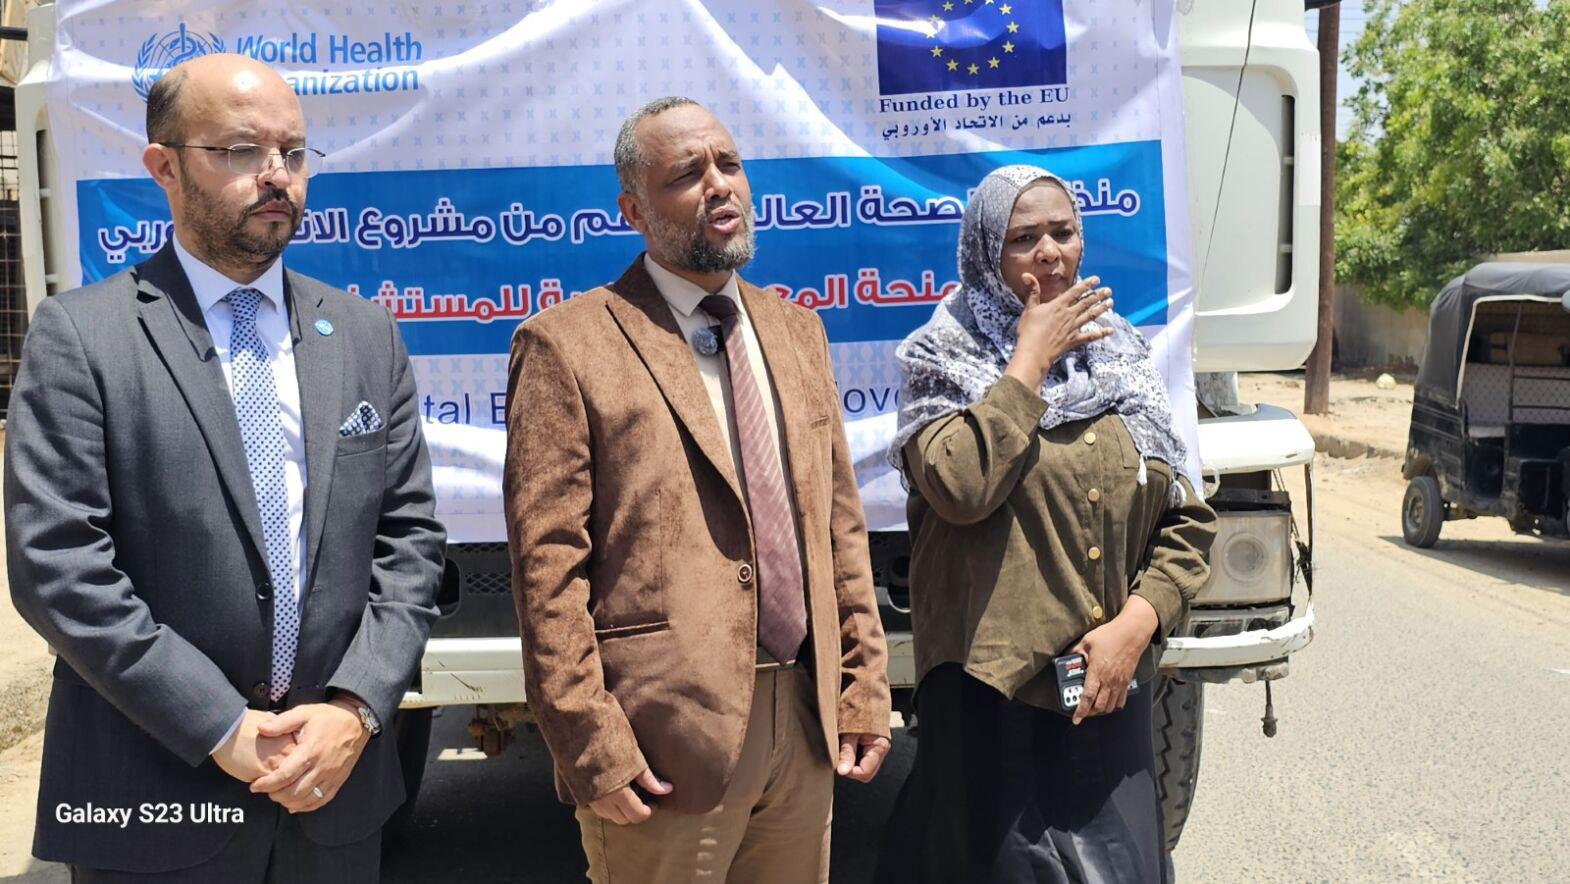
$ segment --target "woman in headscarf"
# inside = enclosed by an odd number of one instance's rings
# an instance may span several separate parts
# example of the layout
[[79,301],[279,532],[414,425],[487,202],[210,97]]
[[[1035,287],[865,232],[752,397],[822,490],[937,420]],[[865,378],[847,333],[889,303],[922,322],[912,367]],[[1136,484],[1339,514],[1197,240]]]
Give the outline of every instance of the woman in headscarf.
[[[903,374],[899,426],[889,457],[907,481],[919,738],[915,763],[887,827],[878,880],[894,882],[1157,882],[1163,875],[1165,851],[1154,773],[1150,705],[1160,644],[1209,575],[1206,555],[1215,535],[1215,515],[1182,475],[1187,451],[1174,433],[1165,385],[1140,334],[1112,310],[1111,292],[1079,274],[1084,248],[1080,213],[1067,183],[1043,169],[1016,165],[993,171],[977,187],[964,214],[957,254],[963,290],[950,295],[896,353]],[[1083,653],[1087,666],[1083,696],[1068,714],[1059,713],[1055,657]]]

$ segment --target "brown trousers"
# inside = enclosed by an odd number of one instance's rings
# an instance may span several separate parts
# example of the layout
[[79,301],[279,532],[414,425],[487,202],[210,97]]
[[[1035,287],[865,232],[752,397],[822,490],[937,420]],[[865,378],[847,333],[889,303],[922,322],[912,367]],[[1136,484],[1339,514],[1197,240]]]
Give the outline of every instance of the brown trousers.
[[720,805],[704,815],[656,810],[645,823],[623,827],[602,819],[586,806],[576,808],[591,880],[597,884],[679,884],[728,881],[738,884],[826,884],[828,877],[834,770],[824,751],[812,680],[803,668],[757,672],[754,698],[740,758]]

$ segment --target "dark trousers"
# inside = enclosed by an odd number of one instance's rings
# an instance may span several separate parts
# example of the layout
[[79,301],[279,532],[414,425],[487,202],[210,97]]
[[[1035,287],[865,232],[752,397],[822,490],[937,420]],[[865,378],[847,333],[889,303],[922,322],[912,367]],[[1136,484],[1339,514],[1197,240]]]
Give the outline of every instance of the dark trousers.
[[273,804],[260,814],[252,813],[218,854],[194,867],[150,874],[71,866],[73,884],[209,884],[316,884],[374,884],[379,880],[381,830],[359,842],[343,846],[323,846],[305,836],[296,816]]
[[1066,716],[1007,699],[954,664],[944,664],[924,677],[915,698],[919,730],[916,759],[886,828],[876,881],[939,884],[1074,884],[1103,881],[1124,884],[1156,884],[1162,880],[1164,850],[1151,735],[1151,685],[1145,684],[1119,712],[1087,719],[1076,727]]

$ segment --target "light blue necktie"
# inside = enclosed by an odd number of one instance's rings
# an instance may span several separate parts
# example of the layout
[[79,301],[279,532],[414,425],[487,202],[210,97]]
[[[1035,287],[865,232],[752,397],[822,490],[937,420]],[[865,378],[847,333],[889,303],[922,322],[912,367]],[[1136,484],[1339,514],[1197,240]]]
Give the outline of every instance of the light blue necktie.
[[273,598],[273,638],[270,697],[276,703],[290,688],[300,622],[295,583],[294,549],[290,540],[287,493],[284,468],[284,441],[273,368],[257,331],[256,320],[262,294],[253,288],[238,288],[226,296],[234,312],[230,348],[233,399],[263,529]]

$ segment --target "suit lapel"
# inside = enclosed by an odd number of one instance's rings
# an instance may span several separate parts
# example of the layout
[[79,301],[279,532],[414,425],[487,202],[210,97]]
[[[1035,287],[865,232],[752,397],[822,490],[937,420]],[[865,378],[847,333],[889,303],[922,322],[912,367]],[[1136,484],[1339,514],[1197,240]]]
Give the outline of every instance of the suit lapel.
[[233,402],[205,320],[172,246],[167,245],[136,271],[140,320],[150,340],[181,391],[204,438],[221,480],[238,509],[254,548],[264,562],[268,559],[260,516]]
[[290,321],[294,344],[295,367],[299,388],[306,453],[306,483],[304,509],[307,560],[305,571],[308,588],[320,548],[339,435],[337,431],[345,416],[342,400],[345,333],[321,334],[316,325],[319,320],[328,320],[336,329],[346,325],[326,303],[320,286],[285,269],[285,296],[290,305]]
[[615,295],[609,302],[610,312],[650,372],[673,412],[706,457],[720,474],[739,501],[744,501],[727,443],[687,342],[676,323],[670,308],[647,273],[641,255],[611,288]]
[[810,404],[820,401],[813,393],[799,354],[803,344],[793,339],[786,305],[776,296],[738,279],[740,293],[763,352],[779,410],[781,428],[785,439],[784,457],[790,468],[792,488],[803,538],[810,536],[812,530],[808,523],[816,514],[811,506],[810,479],[813,473],[812,421],[822,415],[811,409]]

